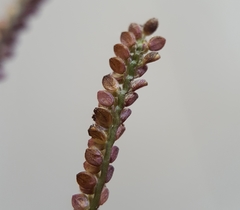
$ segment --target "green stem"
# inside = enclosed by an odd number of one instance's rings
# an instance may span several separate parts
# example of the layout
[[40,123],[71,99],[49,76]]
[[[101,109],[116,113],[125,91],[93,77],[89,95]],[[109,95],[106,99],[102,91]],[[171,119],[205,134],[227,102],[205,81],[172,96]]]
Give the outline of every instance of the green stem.
[[106,145],[104,159],[101,168],[101,174],[98,180],[98,182],[95,188],[94,196],[91,201],[90,208],[90,210],[97,210],[99,206],[99,202],[102,190],[104,186],[108,170],[111,151],[113,145],[115,141],[116,135],[117,130],[121,122],[120,117],[121,111],[123,110],[124,106],[125,97],[128,92],[130,88],[130,82],[133,80],[135,71],[136,68],[139,60],[139,51],[135,51],[132,57],[132,60],[129,61],[127,65],[127,72],[124,78],[124,81],[121,92],[120,90],[117,97],[117,104],[114,111],[112,112],[113,116],[113,124],[109,131],[108,138]]

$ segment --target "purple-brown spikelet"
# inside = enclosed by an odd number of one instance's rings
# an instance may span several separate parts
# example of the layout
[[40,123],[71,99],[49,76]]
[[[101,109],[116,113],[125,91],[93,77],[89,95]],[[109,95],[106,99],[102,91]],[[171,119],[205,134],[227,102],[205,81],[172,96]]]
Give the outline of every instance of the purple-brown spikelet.
[[116,57],[109,58],[109,64],[113,72],[103,77],[102,82],[104,89],[97,92],[98,107],[94,109],[94,113],[92,117],[95,123],[88,128],[88,134],[92,138],[88,140],[88,147],[85,152],[85,162],[83,164],[85,171],[78,173],[76,177],[81,193],[72,196],[72,203],[74,210],[97,210],[99,206],[104,204],[107,200],[109,196],[109,191],[106,185],[112,178],[114,170],[112,163],[116,160],[120,149],[114,145],[115,141],[120,138],[126,129],[124,123],[132,113],[129,107],[137,100],[138,95],[135,91],[147,85],[147,81],[143,79],[139,79],[148,69],[147,64],[160,59],[160,55],[156,52],[164,47],[166,40],[162,37],[158,36],[152,37],[148,42],[145,37],[155,32],[158,26],[158,19],[152,18],[142,26],[136,23],[131,23],[127,31],[122,32],[120,36],[121,43],[116,44],[113,49]]

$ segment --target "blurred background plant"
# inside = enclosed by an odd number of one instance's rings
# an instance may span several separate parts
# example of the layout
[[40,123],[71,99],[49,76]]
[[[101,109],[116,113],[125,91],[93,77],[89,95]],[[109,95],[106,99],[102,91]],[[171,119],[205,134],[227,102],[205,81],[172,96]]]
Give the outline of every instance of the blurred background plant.
[[40,5],[44,0],[15,0],[8,6],[3,17],[0,20],[0,80],[4,78],[4,72],[3,68],[4,61],[12,56],[14,52],[14,48],[16,44],[19,32],[26,27],[28,19],[28,18],[38,10]]

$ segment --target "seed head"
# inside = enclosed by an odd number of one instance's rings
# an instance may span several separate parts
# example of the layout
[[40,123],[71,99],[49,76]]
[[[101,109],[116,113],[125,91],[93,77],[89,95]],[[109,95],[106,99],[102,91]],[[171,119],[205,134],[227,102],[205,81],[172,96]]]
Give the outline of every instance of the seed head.
[[87,148],[85,152],[85,158],[88,163],[94,166],[100,166],[102,164],[103,160],[102,154],[100,150],[99,149],[95,147],[90,147],[92,148]]
[[146,56],[145,54],[144,60],[144,64],[150,63],[156,61],[160,59],[160,56],[158,52],[152,52],[148,53]]
[[89,202],[88,197],[84,194],[76,194],[72,196],[72,205],[74,209],[75,210],[87,210],[89,207]]
[[122,123],[126,121],[126,119],[130,116],[132,112],[131,109],[127,108],[124,108],[121,113],[120,116],[120,118]]
[[93,119],[96,123],[97,124],[105,128],[109,128],[112,124],[112,117],[111,113],[107,109],[100,107],[96,108],[95,107],[94,112]]
[[133,33],[135,36],[136,40],[140,39],[142,36],[142,28],[139,24],[135,23],[131,23],[129,26],[128,31]]
[[111,75],[112,76],[117,80],[119,84],[123,84],[123,74],[119,74],[115,72],[112,72]]
[[119,151],[119,148],[117,146],[113,146],[111,150],[110,161],[110,163],[113,163],[116,159],[118,155]]
[[111,179],[113,175],[114,169],[115,168],[111,165],[109,165],[108,168],[107,174],[106,178],[105,183],[108,183]]
[[147,81],[144,79],[140,79],[136,80],[133,80],[131,83],[131,89],[132,91],[136,91],[136,90],[148,85]]
[[115,140],[119,139],[123,133],[124,133],[126,129],[124,125],[122,124],[120,124],[118,128],[116,133],[116,137]]
[[107,138],[107,134],[105,132],[103,128],[97,125],[91,125],[89,129],[88,130],[89,137],[90,135],[94,140],[97,143],[101,143],[99,144],[103,143],[102,144],[106,142]]
[[105,146],[103,143],[99,144],[101,143],[97,143],[98,141],[96,143],[96,139],[91,138],[91,139],[88,140],[88,146],[89,148],[93,146],[99,148],[97,149],[102,150],[106,147]]
[[119,88],[119,84],[117,80],[118,79],[115,79],[112,75],[108,74],[109,75],[104,76],[102,80],[103,87],[108,91],[113,92],[117,91]]
[[127,60],[130,56],[130,52],[127,46],[126,46],[122,44],[118,44],[114,45],[114,52],[116,56],[122,58],[120,59]]
[[88,189],[89,191],[93,190],[97,182],[97,180],[95,176],[90,173],[83,171],[85,172],[81,172],[76,175],[76,179],[78,184],[79,184],[79,186],[85,189]]
[[125,100],[125,106],[129,106],[133,104],[138,98],[138,94],[134,92],[130,92],[130,93],[126,95]]
[[144,65],[140,67],[136,70],[135,78],[141,77],[141,76],[147,72],[148,68],[148,66],[146,65]]
[[99,170],[101,169],[100,166],[95,166],[91,164],[86,161],[85,161],[83,165],[85,170],[88,172],[92,174],[96,174],[101,171]]
[[109,59],[109,64],[112,70],[117,73],[119,74],[123,74],[126,70],[126,67],[124,61],[119,57],[114,57]]
[[114,98],[112,94],[106,91],[102,90],[103,91],[98,91],[97,93],[97,97],[99,104],[101,104],[103,106],[109,107],[113,105],[114,101]]
[[99,205],[103,205],[108,199],[109,195],[109,191],[107,187],[105,186],[102,191],[101,194],[100,198]]
[[158,26],[158,20],[155,18],[153,18],[149,20],[144,24],[143,29],[143,31],[145,35],[149,35],[153,34],[156,30]]
[[160,36],[157,36],[153,37],[149,40],[148,45],[149,50],[154,51],[156,51],[161,50],[164,46],[166,42],[166,39]]
[[136,40],[134,34],[130,32],[122,32],[120,38],[121,43],[129,48],[133,46],[136,42]]

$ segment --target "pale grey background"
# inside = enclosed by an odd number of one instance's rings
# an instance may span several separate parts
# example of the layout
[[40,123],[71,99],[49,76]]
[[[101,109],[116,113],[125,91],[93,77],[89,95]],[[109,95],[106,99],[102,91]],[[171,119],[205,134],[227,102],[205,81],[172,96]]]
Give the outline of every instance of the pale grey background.
[[[108,185],[110,192],[109,201],[100,209],[107,210],[137,209],[186,210],[240,210],[240,82],[240,38],[240,3],[236,0],[184,0],[180,1],[174,0],[130,0],[116,1],[50,0],[42,6],[41,11],[29,21],[28,28],[21,34],[14,58],[6,63],[5,68],[8,75],[7,80],[0,84],[0,202],[0,209],[9,210],[63,210],[72,209],[70,202],[71,195],[78,192],[78,187],[75,181],[75,174],[83,170],[82,165],[84,152],[88,138],[87,130],[92,121],[92,110],[97,106],[96,93],[101,88],[101,77],[110,72],[108,60],[113,54],[113,45],[119,42],[120,32],[126,30],[130,22],[143,23],[151,17],[157,17],[161,25],[155,34],[164,36],[167,40],[166,47],[159,53],[163,56],[160,61],[149,65],[149,70],[144,78],[149,82],[149,86],[138,91],[140,98],[132,107],[133,113],[126,123],[127,130],[117,144],[120,148],[120,155],[114,164],[115,170],[113,178]],[[9,0],[1,0],[0,9],[2,15]]]

